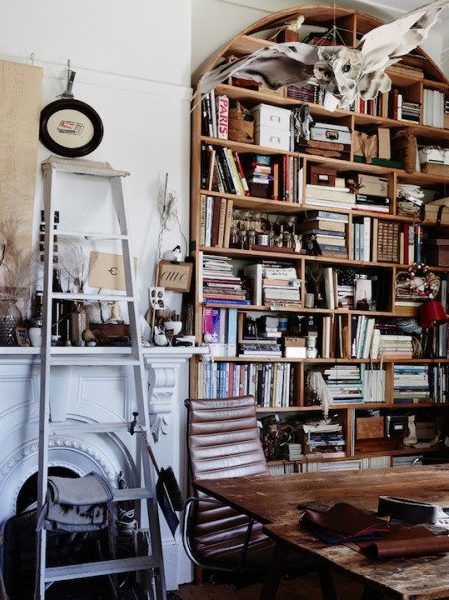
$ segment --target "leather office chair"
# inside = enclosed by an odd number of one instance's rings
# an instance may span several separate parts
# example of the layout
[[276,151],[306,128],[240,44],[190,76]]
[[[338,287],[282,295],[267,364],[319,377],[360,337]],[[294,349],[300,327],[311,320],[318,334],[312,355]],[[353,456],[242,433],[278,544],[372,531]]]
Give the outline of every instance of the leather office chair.
[[[185,401],[188,411],[187,444],[192,478],[198,480],[248,476],[269,473],[257,426],[255,400],[251,396],[221,399],[191,399]],[[271,562],[274,546],[270,539],[262,533],[262,524],[252,521],[246,516],[204,494],[199,494],[187,501],[184,512],[183,531],[184,547],[190,559],[199,567],[207,570],[235,572],[244,571],[258,572],[262,575]],[[310,565],[301,565],[299,555],[292,555],[295,574],[311,570]]]

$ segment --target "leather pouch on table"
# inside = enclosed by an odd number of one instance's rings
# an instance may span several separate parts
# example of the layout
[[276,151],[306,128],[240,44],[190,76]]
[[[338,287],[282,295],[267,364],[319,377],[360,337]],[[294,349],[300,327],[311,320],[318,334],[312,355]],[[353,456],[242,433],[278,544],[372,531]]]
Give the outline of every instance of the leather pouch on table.
[[392,526],[391,531],[381,540],[369,543],[357,542],[364,553],[372,558],[381,559],[386,559],[414,557],[439,554],[449,551],[449,537],[446,535],[436,535],[423,526],[407,527],[402,525]]
[[390,528],[388,523],[381,519],[377,518],[358,509],[347,503],[337,503],[331,509],[326,512],[305,511],[301,522],[315,535],[321,540],[331,544],[339,544],[349,542],[355,542],[363,540],[377,540],[383,538]]

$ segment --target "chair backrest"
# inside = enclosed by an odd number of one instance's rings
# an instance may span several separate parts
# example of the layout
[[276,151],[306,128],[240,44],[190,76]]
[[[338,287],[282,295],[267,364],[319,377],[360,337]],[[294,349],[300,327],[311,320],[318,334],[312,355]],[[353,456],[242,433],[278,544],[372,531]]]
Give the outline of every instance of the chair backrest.
[[[192,399],[186,402],[189,409],[187,438],[192,478],[198,480],[237,477],[268,473],[268,468],[261,444],[257,424],[255,402],[253,397],[239,397],[220,399]],[[196,515],[186,534],[191,558],[201,566],[222,564],[226,561],[236,563],[240,558],[246,535],[248,522],[247,517],[224,505],[218,506],[207,502],[205,494],[199,494],[201,501],[196,511]],[[256,524],[253,528],[249,545],[255,548],[266,540],[261,531],[261,526]]]
[[255,401],[253,397],[238,397],[219,399],[190,399],[189,404],[188,433],[188,444],[192,474],[193,479],[208,479],[236,477],[267,473],[268,469],[265,456],[262,448],[257,425]]

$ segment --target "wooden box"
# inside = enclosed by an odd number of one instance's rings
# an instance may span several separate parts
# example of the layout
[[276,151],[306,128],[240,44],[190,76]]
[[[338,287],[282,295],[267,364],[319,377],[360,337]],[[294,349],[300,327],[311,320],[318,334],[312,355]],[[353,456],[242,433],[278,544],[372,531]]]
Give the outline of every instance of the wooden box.
[[322,165],[311,165],[310,170],[310,183],[314,185],[325,185],[335,187],[335,181],[337,172],[335,168],[329,167]]
[[449,239],[441,238],[436,239],[427,240],[425,244],[425,249],[426,263],[430,265],[437,265],[443,267],[449,267]]
[[356,440],[374,439],[384,438],[384,417],[359,417],[355,419],[356,423]]
[[428,174],[442,176],[449,176],[449,165],[433,163],[425,163],[421,165],[421,171]]

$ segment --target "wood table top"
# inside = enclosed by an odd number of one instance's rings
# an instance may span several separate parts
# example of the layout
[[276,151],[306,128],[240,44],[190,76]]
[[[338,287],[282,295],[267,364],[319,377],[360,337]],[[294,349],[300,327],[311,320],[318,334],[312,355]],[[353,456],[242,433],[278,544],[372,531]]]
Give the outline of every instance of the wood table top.
[[297,519],[299,515],[297,507],[298,503],[318,501],[347,502],[363,509],[377,510],[378,496],[383,495],[391,495],[434,503],[444,507],[449,507],[449,465],[435,465],[432,466],[398,467],[383,469],[370,469],[359,471],[351,471],[315,473],[298,473],[282,475],[261,475],[238,478],[199,480],[193,482],[196,489],[218,499],[266,524]]
[[446,598],[449,594],[449,553],[444,554],[403,559],[383,560],[376,561],[367,557],[363,554],[344,545],[331,545],[323,543],[306,530],[300,528],[297,518],[290,522],[283,522],[265,526],[263,531],[277,542],[288,543],[290,547],[299,548],[309,554],[316,560],[344,574],[354,580],[358,580],[365,584],[369,584],[391,597],[403,600],[425,600]]

